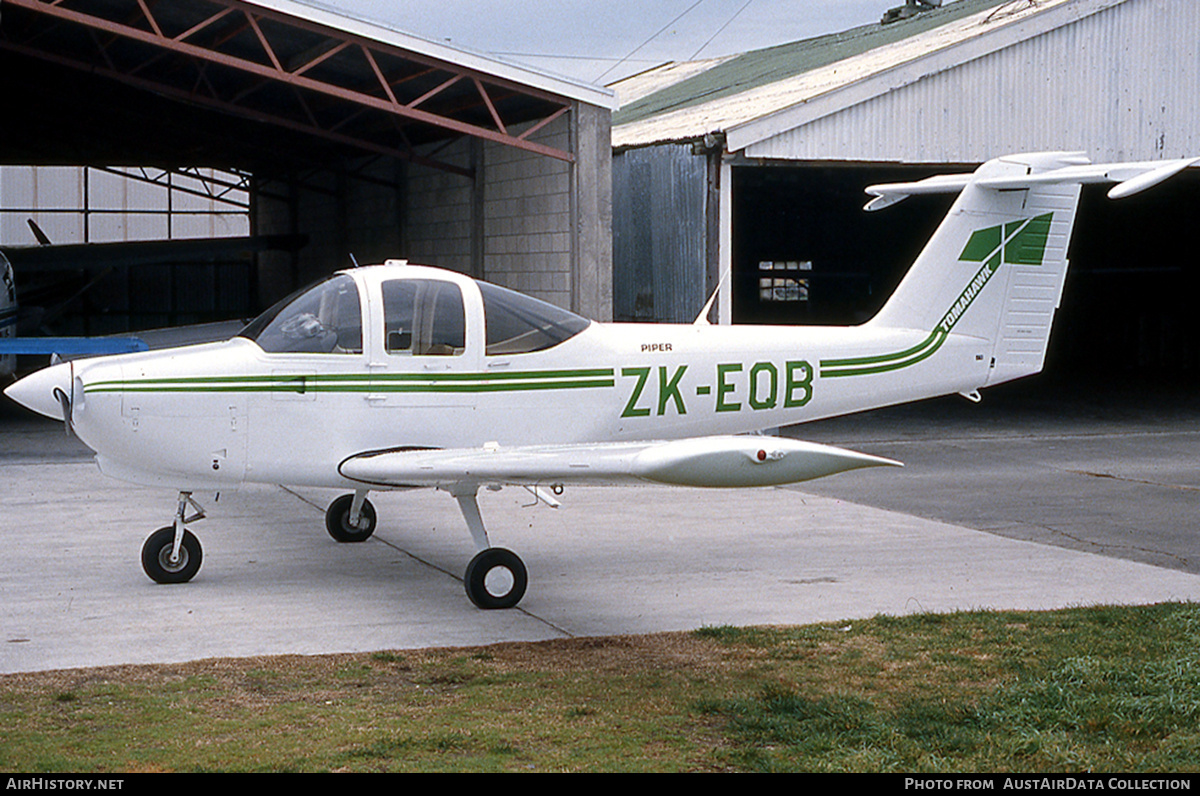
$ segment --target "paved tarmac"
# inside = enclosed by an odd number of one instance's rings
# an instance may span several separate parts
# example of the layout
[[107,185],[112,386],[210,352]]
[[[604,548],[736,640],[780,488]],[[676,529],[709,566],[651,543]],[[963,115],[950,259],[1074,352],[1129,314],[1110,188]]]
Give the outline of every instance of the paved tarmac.
[[140,571],[139,552],[146,535],[173,517],[175,495],[107,479],[59,425],[0,409],[0,672],[272,654],[362,651],[692,629],[712,624],[844,623],[873,615],[976,609],[1044,609],[1078,605],[1200,599],[1200,467],[1200,404],[1186,390],[1118,399],[1044,389],[1029,393],[992,391],[978,407],[956,398],[804,426],[784,432],[902,459],[907,468],[853,472],[787,489],[719,491],[658,487],[566,490],[560,510],[534,505],[522,489],[480,494],[493,543],[517,549],[530,569],[530,589],[518,610],[484,612],[470,606],[459,579],[473,548],[453,499],[432,490],[372,495],[381,519],[375,536],[365,544],[338,545],[323,530],[324,507],[337,492],[259,486],[219,496],[197,495],[210,516],[193,527],[206,549],[203,568],[189,585],[156,586]]
[[1137,384],[1126,388],[1043,376],[984,391],[984,401],[977,406],[958,396],[789,428],[782,433],[857,449],[905,462],[903,477],[881,470],[864,470],[849,478],[832,478],[803,485],[807,491],[1020,539],[1133,560],[1200,575],[1200,385]]

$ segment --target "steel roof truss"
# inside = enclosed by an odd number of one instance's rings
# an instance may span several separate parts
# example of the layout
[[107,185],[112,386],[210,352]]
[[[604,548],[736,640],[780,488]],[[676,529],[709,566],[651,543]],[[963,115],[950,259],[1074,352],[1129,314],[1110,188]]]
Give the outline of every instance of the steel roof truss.
[[[218,172],[237,180],[227,180],[213,174],[205,174],[195,168],[161,169],[142,167],[117,168],[106,166],[95,166],[94,169],[135,181],[234,206],[244,210],[249,208],[249,195],[252,189],[249,175],[238,172]],[[199,184],[198,188],[176,183],[173,179],[182,177]],[[239,195],[247,198],[235,198]]]
[[[311,106],[300,96],[307,91],[396,117],[406,122],[431,125],[444,130],[476,137],[569,162],[574,160],[572,153],[528,140],[531,134],[571,109],[571,101],[552,97],[540,91],[517,86],[446,63],[441,63],[346,33],[309,24],[233,0],[207,0],[214,5],[224,7],[173,36],[164,31],[164,21],[145,0],[136,0],[138,21],[120,22],[66,6],[68,0],[3,0],[7,4],[90,29],[108,69],[128,81],[149,82],[174,92],[179,88],[159,80],[136,75],[171,52],[193,61],[214,64],[268,81],[238,95],[233,101],[220,101],[225,110],[257,118],[270,117],[272,112],[240,104],[248,95],[271,83],[290,86],[301,99],[301,106],[310,126],[319,128]],[[421,107],[459,82],[464,77],[470,77],[495,129]],[[520,136],[510,133],[496,105],[496,88],[558,105],[550,114]],[[314,69],[350,49],[357,49],[377,81],[375,92],[352,84],[352,76],[337,83],[311,76]],[[451,77],[406,103],[397,96],[395,88],[413,78],[410,74],[390,79],[380,57],[425,67],[420,74],[442,71]],[[158,54],[131,70],[121,68],[109,52],[109,46],[95,39],[94,30],[162,49]],[[263,20],[293,32],[302,31],[325,39],[292,59],[300,64],[293,66],[272,41]],[[262,50],[262,61],[216,48],[251,29]],[[246,23],[206,44],[199,43],[200,34],[240,11]],[[202,71],[197,80],[217,95],[212,82]],[[374,142],[362,141],[375,152],[388,150]],[[460,104],[454,110],[460,112],[471,107]]]
[[234,12],[233,7],[227,7],[174,37],[174,41],[181,42],[189,38],[194,34],[205,29],[226,16]]
[[80,70],[89,70],[138,88],[158,92],[178,100],[203,105],[227,113],[236,114],[248,119],[315,136],[339,144],[390,157],[400,158],[435,169],[446,171],[473,178],[473,170],[438,161],[431,157],[416,154],[410,146],[406,149],[398,149],[381,145],[359,138],[314,127],[310,125],[241,106],[235,106],[214,96],[207,96],[152,82],[140,77],[120,73],[60,56],[42,52],[25,46],[8,44],[8,49]]

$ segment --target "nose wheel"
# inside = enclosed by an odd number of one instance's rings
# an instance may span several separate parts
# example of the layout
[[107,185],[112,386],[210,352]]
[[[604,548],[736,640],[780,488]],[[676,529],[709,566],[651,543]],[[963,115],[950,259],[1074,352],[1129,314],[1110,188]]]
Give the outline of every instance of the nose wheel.
[[151,579],[161,584],[189,582],[198,571],[202,562],[202,548],[196,536],[189,531],[184,531],[179,549],[175,552],[175,527],[167,526],[156,530],[144,543],[141,556],[144,571]]
[[[183,583],[191,580],[200,569],[203,557],[201,545],[197,537],[185,528],[183,524],[197,521],[205,516],[203,508],[191,498],[191,492],[181,492],[174,524],[159,529],[149,536],[142,548],[141,558],[144,571],[154,582],[162,584]],[[186,516],[186,510],[190,505],[196,512],[191,516]]]

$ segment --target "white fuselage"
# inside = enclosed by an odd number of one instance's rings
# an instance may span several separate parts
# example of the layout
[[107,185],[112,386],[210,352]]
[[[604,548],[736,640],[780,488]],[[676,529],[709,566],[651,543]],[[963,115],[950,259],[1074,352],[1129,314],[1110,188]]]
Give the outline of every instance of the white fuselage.
[[460,284],[466,299],[466,346],[458,356],[394,356],[384,350],[384,327],[370,319],[374,284],[412,266],[352,271],[368,307],[361,353],[265,353],[255,342],[240,337],[221,343],[73,362],[72,421],[78,437],[96,451],[103,471],[128,480],[178,488],[231,487],[246,482],[336,487],[352,485],[337,473],[340,462],[367,451],[400,448],[463,448],[677,438],[754,431],[936,395],[976,389],[986,378],[986,347],[975,338],[949,336],[938,346],[936,366],[918,356],[906,367],[844,369],[835,361],[919,349],[929,332],[873,328],[595,324],[549,350],[518,354],[485,355],[483,314],[470,280],[439,271]]

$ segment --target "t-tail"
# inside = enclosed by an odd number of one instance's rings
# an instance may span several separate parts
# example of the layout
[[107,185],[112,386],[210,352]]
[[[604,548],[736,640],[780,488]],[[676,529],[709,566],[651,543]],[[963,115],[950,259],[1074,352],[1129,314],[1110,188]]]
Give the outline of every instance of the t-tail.
[[1006,156],[985,163],[972,174],[935,176],[918,182],[877,185],[866,189],[874,198],[865,209],[878,210],[912,195],[959,192],[957,200],[894,294],[866,326],[870,328],[915,330],[928,334],[920,345],[892,355],[894,362],[847,360],[839,366],[845,370],[900,366],[933,356],[951,335],[980,340],[989,366],[979,388],[1037,373],[1042,369],[1055,311],[1059,305],[1068,266],[1067,254],[1082,184],[1118,183],[1108,194],[1110,198],[1123,198],[1151,187],[1198,162],[1200,158],[1123,164],[1091,164],[1084,154],[1055,152]]

